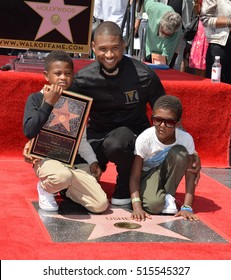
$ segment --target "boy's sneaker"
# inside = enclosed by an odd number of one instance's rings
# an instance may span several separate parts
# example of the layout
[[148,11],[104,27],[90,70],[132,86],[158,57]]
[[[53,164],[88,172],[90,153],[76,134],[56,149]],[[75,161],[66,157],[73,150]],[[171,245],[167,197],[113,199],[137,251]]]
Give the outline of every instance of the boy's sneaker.
[[166,194],[165,199],[165,204],[164,208],[162,212],[164,214],[175,214],[179,211],[178,210],[175,203],[175,199],[172,195],[168,194]]
[[49,193],[44,190],[41,185],[41,184],[40,180],[37,185],[38,194],[39,198],[39,207],[44,210],[49,211],[57,211],[58,209],[58,205],[54,197],[54,194]]

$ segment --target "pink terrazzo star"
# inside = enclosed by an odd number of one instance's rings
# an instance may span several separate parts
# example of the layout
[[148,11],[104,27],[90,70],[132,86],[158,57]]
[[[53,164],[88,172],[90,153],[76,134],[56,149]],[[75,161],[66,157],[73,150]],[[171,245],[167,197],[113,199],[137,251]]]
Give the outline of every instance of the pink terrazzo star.
[[[190,240],[184,236],[183,236],[165,228],[159,224],[178,220],[183,218],[177,218],[173,216],[152,216],[152,219],[147,219],[143,222],[137,222],[130,219],[131,213],[121,208],[116,208],[114,209],[109,209],[104,213],[99,215],[90,213],[85,215],[80,214],[72,215],[65,215],[49,214],[46,216],[62,219],[74,221],[90,223],[96,225],[88,238],[90,240],[103,237],[130,231],[134,231],[165,236],[181,239]],[[134,229],[118,228],[113,225],[119,222],[128,222],[140,224],[141,226],[140,228]]]

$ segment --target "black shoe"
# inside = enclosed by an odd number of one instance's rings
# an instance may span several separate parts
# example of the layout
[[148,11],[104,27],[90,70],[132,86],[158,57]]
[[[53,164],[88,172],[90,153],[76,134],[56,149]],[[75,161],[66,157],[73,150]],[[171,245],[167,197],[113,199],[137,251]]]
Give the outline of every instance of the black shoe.
[[111,202],[112,205],[123,206],[121,205],[126,205],[131,203],[131,198],[116,198],[112,197]]
[[115,187],[115,190],[112,196],[111,203],[112,205],[116,205],[120,206],[124,205],[129,204],[131,203],[131,199],[130,194],[129,187],[125,184],[118,183],[118,176],[117,178],[117,183]]

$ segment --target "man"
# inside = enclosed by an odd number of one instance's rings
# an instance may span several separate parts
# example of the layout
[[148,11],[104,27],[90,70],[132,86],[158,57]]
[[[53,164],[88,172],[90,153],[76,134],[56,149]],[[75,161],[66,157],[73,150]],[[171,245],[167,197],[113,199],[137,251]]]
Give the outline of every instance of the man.
[[152,54],[158,54],[164,56],[166,59],[166,64],[170,65],[170,66],[174,64],[173,57],[174,59],[174,54],[178,52],[178,47],[182,33],[182,20],[180,15],[174,11],[174,9],[168,5],[161,3],[156,2],[152,0],[144,0],[144,9],[148,16],[148,23],[146,39],[146,51],[147,61],[153,62],[151,61]]
[[[163,86],[157,75],[148,66],[137,60],[123,55],[125,46],[119,26],[113,22],[107,21],[102,23],[96,28],[92,44],[92,48],[95,54],[96,61],[82,69],[75,75],[73,84],[70,90],[89,96],[93,98],[93,104],[91,109],[87,133],[88,140],[96,154],[101,169],[105,172],[108,161],[115,163],[118,174],[116,182],[116,186],[112,198],[111,203],[115,205],[122,205],[130,203],[129,180],[131,167],[134,157],[134,146],[136,137],[143,131],[150,126],[146,113],[146,107],[148,102],[152,108],[157,98],[165,94]],[[200,166],[193,172],[198,173]]]
[[[171,6],[177,14],[178,13],[182,18],[182,29],[184,30],[190,23],[192,19],[193,11],[193,0],[155,0],[155,2],[160,2],[167,5]],[[174,62],[173,68],[177,70],[183,70],[184,65],[182,65],[182,63],[184,59],[184,53],[186,46],[186,42],[183,37],[183,31],[182,34],[177,50],[177,56]]]

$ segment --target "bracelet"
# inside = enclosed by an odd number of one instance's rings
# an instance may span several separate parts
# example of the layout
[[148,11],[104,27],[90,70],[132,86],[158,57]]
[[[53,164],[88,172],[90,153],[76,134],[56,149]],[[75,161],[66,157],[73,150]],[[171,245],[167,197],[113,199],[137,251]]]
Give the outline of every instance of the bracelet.
[[193,214],[193,210],[191,206],[187,205],[182,205],[181,208],[181,210],[186,210],[184,211],[192,212]]
[[132,198],[132,204],[135,202],[141,202],[140,198],[136,197],[134,198]]

